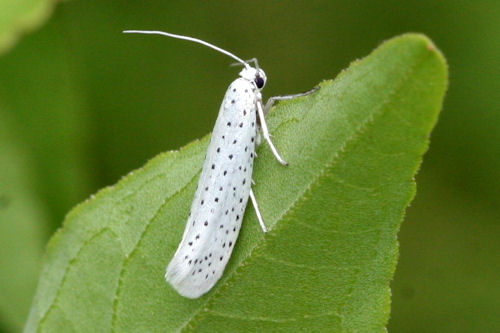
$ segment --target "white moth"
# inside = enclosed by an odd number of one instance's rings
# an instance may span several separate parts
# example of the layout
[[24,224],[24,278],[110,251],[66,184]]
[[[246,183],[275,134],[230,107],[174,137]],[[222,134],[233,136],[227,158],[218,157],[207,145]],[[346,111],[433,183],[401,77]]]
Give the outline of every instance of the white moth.
[[[257,116],[261,125],[264,138],[268,143],[276,159],[283,165],[288,165],[277,152],[270,138],[264,116],[275,101],[303,96],[313,91],[300,94],[273,97],[263,106],[261,92],[266,82],[266,76],[263,70],[259,68],[256,59],[245,61],[234,55],[207,42],[195,38],[156,31],[128,30],[124,33],[158,34],[199,43],[232,57],[244,66],[237,79],[231,83],[225,95],[212,133],[205,160],[182,239],[166,270],[165,278],[181,295],[190,298],[197,298],[209,291],[221,277],[235,245],[248,200],[250,196],[263,232],[267,231],[261,216],[255,197],[251,188],[253,164],[258,133]],[[250,67],[249,62],[253,62],[256,68]]]

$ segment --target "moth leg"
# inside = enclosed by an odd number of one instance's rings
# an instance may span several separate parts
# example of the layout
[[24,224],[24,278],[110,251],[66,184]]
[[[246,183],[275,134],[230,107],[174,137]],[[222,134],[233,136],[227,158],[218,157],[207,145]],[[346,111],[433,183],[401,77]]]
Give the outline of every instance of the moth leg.
[[[260,69],[259,68],[257,57],[256,59],[255,57],[250,59],[243,61],[248,64],[249,63],[254,63],[254,64],[256,68],[256,69]],[[239,66],[243,65],[242,63],[238,62],[230,64],[230,66]]]
[[255,131],[257,132],[256,135],[256,146],[258,146],[262,143],[262,139],[260,131]]
[[261,101],[257,101],[257,109],[260,122],[262,129],[264,139],[267,141],[275,158],[283,165],[288,165],[288,163],[281,158],[270,138],[270,136],[265,119],[263,108]]
[[257,70],[258,69],[259,69],[258,61],[257,58],[253,57],[255,58],[252,58],[248,60],[244,61],[247,63],[254,63],[254,64]]
[[250,189],[250,197],[256,213],[258,220],[263,232],[266,233],[267,233],[267,229],[264,223],[255,197],[252,189]]
[[285,100],[289,100],[295,98],[309,95],[318,90],[319,90],[319,86],[314,88],[306,92],[295,94],[279,96],[270,97],[267,101],[264,107],[264,115],[268,115],[267,114],[269,110],[274,104],[277,101]]

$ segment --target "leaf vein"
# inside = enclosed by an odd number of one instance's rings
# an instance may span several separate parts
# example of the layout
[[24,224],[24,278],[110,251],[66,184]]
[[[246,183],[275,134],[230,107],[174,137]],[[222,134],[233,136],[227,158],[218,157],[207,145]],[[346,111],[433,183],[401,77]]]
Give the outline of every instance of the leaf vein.
[[201,167],[194,175],[185,185],[180,188],[169,197],[165,199],[164,203],[160,206],[152,217],[148,221],[144,229],[139,237],[137,242],[131,250],[129,255],[124,257],[119,275],[117,289],[116,287],[115,294],[112,309],[112,318],[111,331],[114,332],[116,331],[117,311],[119,299],[120,294],[123,283],[123,276],[125,272],[125,268],[133,257],[139,246],[143,240],[146,233],[163,208],[172,200],[183,192],[187,188],[193,183],[201,171]]
[[53,299],[44,314],[40,318],[38,330],[42,327],[45,321],[48,317],[54,306],[56,306],[62,290],[65,284],[69,271],[72,267],[75,262],[79,259],[79,256],[88,244],[92,243],[95,239],[99,237],[106,232],[108,232],[117,239],[118,237],[113,231],[113,230],[107,227],[105,227],[95,232],[90,238],[84,240],[80,247],[76,253],[68,262],[67,266],[66,266],[60,282],[58,283],[58,287],[56,291]]
[[283,318],[279,319],[259,316],[243,316],[235,314],[224,313],[215,311],[209,311],[208,314],[214,316],[231,319],[235,319],[245,321],[251,321],[255,322],[256,321],[276,323],[284,323],[295,322],[299,321],[303,319],[312,319],[324,317],[340,317],[335,311],[324,312],[316,315],[305,315],[300,317],[294,318]]

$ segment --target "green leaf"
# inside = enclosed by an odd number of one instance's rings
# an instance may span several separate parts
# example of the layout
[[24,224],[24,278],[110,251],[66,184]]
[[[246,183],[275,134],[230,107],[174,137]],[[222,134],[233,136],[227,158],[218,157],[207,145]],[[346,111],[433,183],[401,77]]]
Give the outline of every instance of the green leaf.
[[0,1],[0,54],[7,50],[13,45],[20,35],[39,26],[41,24],[49,17],[56,2],[55,0],[17,0],[13,1]]
[[34,174],[31,161],[22,145],[16,143],[18,138],[11,132],[11,122],[0,107],[0,238],[0,324],[14,333],[21,330],[28,314],[32,297],[35,291],[44,245],[48,234],[44,227],[47,219],[47,215],[31,183]]
[[95,180],[98,174],[91,162],[92,133],[93,127],[89,125],[88,106],[89,96],[82,84],[76,53],[71,52],[62,30],[57,14],[40,32],[26,38],[10,52],[2,57],[0,63],[0,112],[4,113],[12,120],[9,125],[16,138],[30,156],[33,172],[30,184],[42,200],[48,214],[47,224],[52,231],[59,227],[68,209],[84,199],[95,186]]
[[179,150],[159,155],[142,168],[126,176],[117,185],[105,189],[70,212],[62,228],[51,240],[26,331],[193,331],[249,331],[278,330],[383,331],[390,312],[390,281],[394,273],[397,256],[396,236],[406,208],[415,193],[414,177],[428,144],[428,137],[437,119],[447,82],[447,68],[442,56],[424,35],[409,34],[389,40],[363,60],[355,62],[335,80],[322,83],[319,91],[308,97],[282,103],[269,113],[268,122],[276,145],[289,164],[286,168],[276,162],[265,144],[260,146],[254,173],[254,190],[270,233],[263,235],[250,204],[235,250],[222,278],[210,292],[195,301],[183,298],[167,285],[163,277],[165,268],[180,241],[208,141],[208,136]]

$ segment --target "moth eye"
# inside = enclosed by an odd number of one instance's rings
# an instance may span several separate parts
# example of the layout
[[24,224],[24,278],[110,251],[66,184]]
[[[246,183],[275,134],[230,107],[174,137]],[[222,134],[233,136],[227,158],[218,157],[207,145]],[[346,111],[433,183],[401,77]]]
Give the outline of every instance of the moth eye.
[[263,78],[259,76],[256,76],[255,80],[254,81],[256,84],[257,88],[261,89],[264,86],[265,82]]

